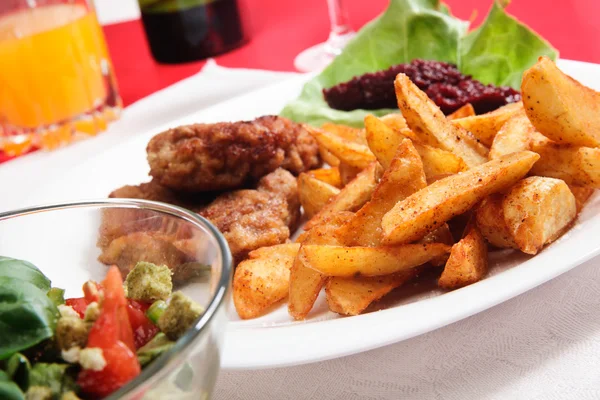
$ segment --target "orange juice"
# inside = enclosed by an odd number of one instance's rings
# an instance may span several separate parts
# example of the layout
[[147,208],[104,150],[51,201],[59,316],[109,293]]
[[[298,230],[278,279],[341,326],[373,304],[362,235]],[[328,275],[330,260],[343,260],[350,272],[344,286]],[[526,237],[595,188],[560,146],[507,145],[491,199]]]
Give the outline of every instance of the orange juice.
[[[114,88],[111,73],[112,69],[101,30],[94,13],[81,4],[56,4],[33,8],[22,9],[0,17],[0,137],[22,132],[46,133],[59,125],[85,122],[86,112],[92,124],[96,116],[91,116],[92,112],[101,113]],[[60,126],[63,137],[66,129]]]

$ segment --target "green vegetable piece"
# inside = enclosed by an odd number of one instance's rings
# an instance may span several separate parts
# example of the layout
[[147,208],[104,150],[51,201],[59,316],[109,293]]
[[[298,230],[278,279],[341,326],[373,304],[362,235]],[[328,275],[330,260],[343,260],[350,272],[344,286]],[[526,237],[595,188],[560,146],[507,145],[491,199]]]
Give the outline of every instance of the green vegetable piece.
[[70,365],[66,364],[50,363],[36,363],[30,371],[30,386],[38,386],[50,388],[52,396],[56,398],[63,393],[71,391],[77,391],[77,386],[73,377],[69,372]]
[[166,309],[167,308],[167,304],[166,302],[162,300],[157,300],[159,301],[156,301],[150,306],[146,312],[146,316],[156,325],[157,324],[160,317]]
[[165,352],[169,350],[174,344],[174,342],[168,339],[164,333],[158,333],[153,339],[141,348],[137,350],[137,354],[138,360],[142,366],[145,366]]
[[128,273],[125,283],[127,295],[130,299],[143,301],[166,300],[171,293],[172,287],[171,270],[165,265],[160,266],[147,262],[138,262],[132,270]]
[[461,62],[459,66],[461,72],[472,75],[477,79],[486,84],[507,85],[520,90],[523,72],[536,63],[538,57],[546,55],[555,61],[559,53],[547,42],[513,17],[507,14],[500,3],[495,0],[488,15],[481,26],[464,37],[461,43]]
[[16,383],[22,390],[26,390],[29,385],[29,375],[31,366],[27,358],[23,355],[19,353],[16,353],[10,357],[6,363],[6,372],[10,379]]
[[494,3],[490,13],[481,27],[467,34],[468,23],[450,15],[449,10],[437,0],[392,0],[383,14],[364,26],[338,57],[316,77],[305,84],[299,97],[286,105],[280,114],[295,121],[319,126],[328,121],[362,128],[364,117],[368,114],[382,115],[395,111],[390,109],[341,111],[330,108],[324,100],[322,90],[362,74],[386,69],[393,65],[410,62],[417,58],[442,61],[455,63],[462,72],[484,82],[499,85],[510,85],[516,88],[520,86],[522,73],[536,61],[539,56],[547,55],[555,59],[557,52],[534,32],[507,14],[499,3]]
[[8,375],[4,371],[0,370],[0,399],[7,400],[24,400],[25,398],[23,393],[20,389],[18,385],[10,379]]
[[25,395],[25,400],[53,400],[53,393],[51,388],[44,386],[30,386]]
[[33,284],[14,277],[2,276],[0,280],[0,359],[4,359],[17,352],[39,343],[53,336],[59,313],[57,308],[51,300],[47,297],[46,292]]
[[176,340],[183,336],[187,330],[191,328],[204,311],[203,308],[181,292],[178,291],[173,293],[166,309],[160,317],[158,321],[158,327],[170,340]]
[[49,290],[51,286],[51,281],[34,265],[26,261],[0,256],[0,277],[10,277],[29,282],[45,292]]
[[65,300],[64,296],[65,290],[63,289],[53,287],[48,291],[47,295],[50,299],[56,306],[65,304]]

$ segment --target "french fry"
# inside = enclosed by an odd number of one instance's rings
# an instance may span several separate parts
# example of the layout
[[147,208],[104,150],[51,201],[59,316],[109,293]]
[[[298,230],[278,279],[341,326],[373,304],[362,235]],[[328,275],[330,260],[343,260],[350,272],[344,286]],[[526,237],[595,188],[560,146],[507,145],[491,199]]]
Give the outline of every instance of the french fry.
[[378,162],[374,162],[358,174],[356,178],[350,182],[317,214],[306,223],[304,229],[309,230],[313,227],[321,223],[327,218],[340,211],[356,211],[366,203],[370,199],[373,192],[382,173],[381,168]]
[[529,254],[537,254],[545,244],[552,242],[566,230],[574,220],[576,216],[576,200],[567,185],[561,180],[543,177],[529,177],[521,181],[506,194],[503,201],[504,218],[518,248],[523,252]]
[[439,180],[396,204],[382,219],[382,227],[384,235],[383,244],[388,245],[395,245],[409,243],[419,239],[429,232],[433,231],[454,216],[461,214],[468,210],[489,194],[503,190],[515,183],[525,175],[539,158],[536,153],[525,151],[508,155],[491,161],[462,173]]
[[371,162],[376,161],[376,158],[366,145],[349,141],[328,131],[307,126],[308,130],[317,141],[319,145],[325,148],[342,162],[361,169],[366,168]]
[[574,186],[568,186],[574,196],[576,201],[576,206],[577,214],[579,214],[586,204],[594,192],[594,189],[590,188]]
[[533,167],[531,173],[535,175],[550,177],[564,180],[567,184],[585,187],[596,188],[600,188],[600,149],[596,148],[569,146],[560,145],[547,139],[538,133],[532,141],[529,148],[540,155],[540,159]]
[[[385,172],[370,201],[336,231],[336,237],[346,245],[375,246],[381,242],[381,218],[397,201],[418,190],[426,185],[422,163],[410,141],[406,139],[396,147],[396,157],[392,159],[389,167]],[[343,278],[333,277],[329,279],[326,290],[328,304],[331,310],[345,315],[349,314],[353,315],[361,312],[372,302],[377,300],[393,289],[399,286],[415,274],[411,271],[400,273],[375,279],[365,277]]]
[[483,236],[472,218],[468,224],[461,240],[457,243],[453,245],[448,260],[438,281],[438,286],[447,289],[455,289],[480,281],[487,274],[488,268],[488,258],[487,245]]
[[504,195],[500,193],[496,193],[485,198],[478,207],[475,213],[475,217],[476,223],[482,234],[491,245],[500,248],[518,248],[510,231],[508,226],[505,222],[503,204]]
[[426,177],[428,183],[432,183],[441,176],[453,175],[468,169],[464,161],[459,157],[448,151],[426,145],[420,145],[418,144],[414,146],[421,157]]
[[[442,243],[451,246],[454,244],[454,239],[448,224],[444,224],[439,228],[429,233],[422,238],[418,243],[423,243],[427,244],[434,243]],[[438,266],[445,265],[448,258],[448,254],[442,254],[442,255],[431,259],[429,263],[434,266]]]
[[476,115],[475,111],[471,103],[467,103],[446,117],[450,120],[453,120],[474,116]]
[[520,110],[523,110],[523,104],[519,102],[508,104],[493,111],[479,115],[475,115],[453,120],[452,123],[456,126],[460,126],[473,134],[473,136],[486,146],[491,146],[496,135],[500,129],[514,114]]
[[[296,320],[301,320],[305,318],[311,310],[316,299],[327,278],[313,269],[306,267],[302,259],[298,257],[296,257],[291,268],[290,277],[288,311],[291,316]],[[342,212],[333,215],[322,223],[309,231],[305,232],[303,237],[299,239],[303,245],[308,244],[335,245],[339,244],[332,233],[351,217],[352,213]]]
[[310,218],[316,214],[325,207],[329,200],[338,195],[341,190],[327,183],[317,179],[305,173],[301,173],[298,178],[298,196],[301,204],[307,217]]
[[311,176],[317,179],[335,187],[339,189],[343,187],[339,169],[336,166],[331,168],[323,168],[307,171],[306,173]]
[[348,246],[378,246],[381,242],[381,219],[396,203],[426,186],[425,176],[421,160],[409,139],[404,139],[397,149],[396,154],[389,167],[384,173],[371,198],[347,223],[337,230],[336,235],[341,242]]
[[340,175],[340,179],[343,187],[345,186],[357,176],[363,169],[351,166],[344,162],[340,162],[338,168]]
[[409,129],[405,119],[401,113],[392,113],[381,117],[381,121],[385,123],[389,127],[396,132],[400,132],[404,130]]
[[[408,137],[391,129],[379,119],[372,115],[365,116],[365,128],[367,132],[367,141],[371,150],[375,155],[383,167],[387,169],[401,141]],[[422,160],[425,173],[428,182],[432,181],[436,176],[454,174],[467,169],[466,165],[461,158],[447,151],[430,146],[421,144],[417,141],[413,140],[413,144]]]
[[577,208],[576,199],[564,181],[552,178],[534,176],[522,180],[511,188],[509,192],[501,196],[494,196],[491,200],[483,201],[476,214],[477,224],[480,228],[482,233],[491,244],[500,247],[514,247],[527,254],[535,255],[547,244],[561,236],[574,220],[577,214]]
[[327,164],[332,167],[336,167],[340,164],[340,160],[328,150],[325,148],[321,146],[319,146],[319,152],[320,156],[326,164]]
[[359,275],[368,276],[378,276],[392,274],[419,266],[450,251],[450,246],[438,243],[430,244],[411,244],[395,247],[352,247],[317,245],[302,245],[298,255],[305,265],[327,276],[348,277]]
[[512,115],[502,126],[494,138],[490,149],[489,156],[490,159],[496,159],[511,153],[530,149],[530,145],[535,128],[529,120],[524,110],[519,110]]
[[413,278],[418,274],[418,268],[414,268],[409,270],[390,275],[375,277],[329,278],[326,284],[327,303],[331,311],[335,312],[342,315],[357,315],[361,313],[373,302],[378,300],[391,291]]
[[560,144],[595,147],[600,146],[600,93],[588,88],[564,73],[547,57],[540,57],[537,63],[524,73],[521,88],[524,107],[529,118],[538,131],[552,140]]
[[369,114],[364,119],[366,134],[366,138],[369,148],[376,157],[384,169],[389,168],[391,162],[395,155],[399,145],[406,137],[391,128],[382,121],[373,115]]
[[327,122],[322,125],[321,129],[331,133],[345,140],[359,144],[366,145],[365,131],[362,129],[352,127],[344,125],[336,124]]
[[405,75],[401,73],[396,77],[395,88],[399,107],[410,129],[427,144],[449,151],[460,157],[470,168],[485,163],[487,155],[487,149],[476,141],[465,129],[455,125],[447,119],[437,105]]
[[238,314],[242,319],[248,319],[260,316],[268,309],[288,295],[290,272],[294,259],[301,245],[297,243],[289,243],[268,247],[264,247],[249,253],[249,258],[238,265],[233,278],[233,298],[235,307]]

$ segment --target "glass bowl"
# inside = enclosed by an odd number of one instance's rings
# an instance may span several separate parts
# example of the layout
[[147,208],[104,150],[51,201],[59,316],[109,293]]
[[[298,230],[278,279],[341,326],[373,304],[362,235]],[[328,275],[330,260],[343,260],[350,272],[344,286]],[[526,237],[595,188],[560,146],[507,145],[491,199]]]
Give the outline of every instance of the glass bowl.
[[151,201],[115,199],[104,199],[42,206],[0,213],[0,255],[30,261],[52,280],[52,286],[66,289],[65,298],[82,297],[82,284],[89,279],[102,281],[110,264],[117,264],[124,275],[139,260],[169,265],[174,271],[174,289],[181,290],[204,307],[205,311],[192,328],[169,350],[146,367],[138,377],[111,395],[109,399],[152,399],[156,398],[185,399],[200,399],[210,397],[219,369],[229,298],[228,294],[232,273],[232,259],[226,240],[212,224],[198,215],[178,207]]

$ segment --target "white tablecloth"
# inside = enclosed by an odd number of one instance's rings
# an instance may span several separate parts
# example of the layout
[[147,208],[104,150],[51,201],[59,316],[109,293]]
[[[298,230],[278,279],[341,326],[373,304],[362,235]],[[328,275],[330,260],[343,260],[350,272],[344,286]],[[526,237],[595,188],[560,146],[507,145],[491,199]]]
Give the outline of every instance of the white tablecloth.
[[[221,371],[214,396],[217,400],[253,399],[462,399],[600,399],[600,258],[589,262],[536,289],[485,312],[428,334],[400,343],[357,355],[315,364],[271,370],[233,372]],[[105,133],[95,138],[53,153],[38,153],[0,165],[0,211],[23,206],[22,200],[30,189],[38,183],[59,177],[63,171],[74,168],[88,157],[168,119],[197,110],[239,93],[288,78],[291,74],[243,70],[229,70],[210,64],[202,73],[137,103],[125,111],[123,118]],[[166,97],[169,101],[156,101],[157,96]]]

